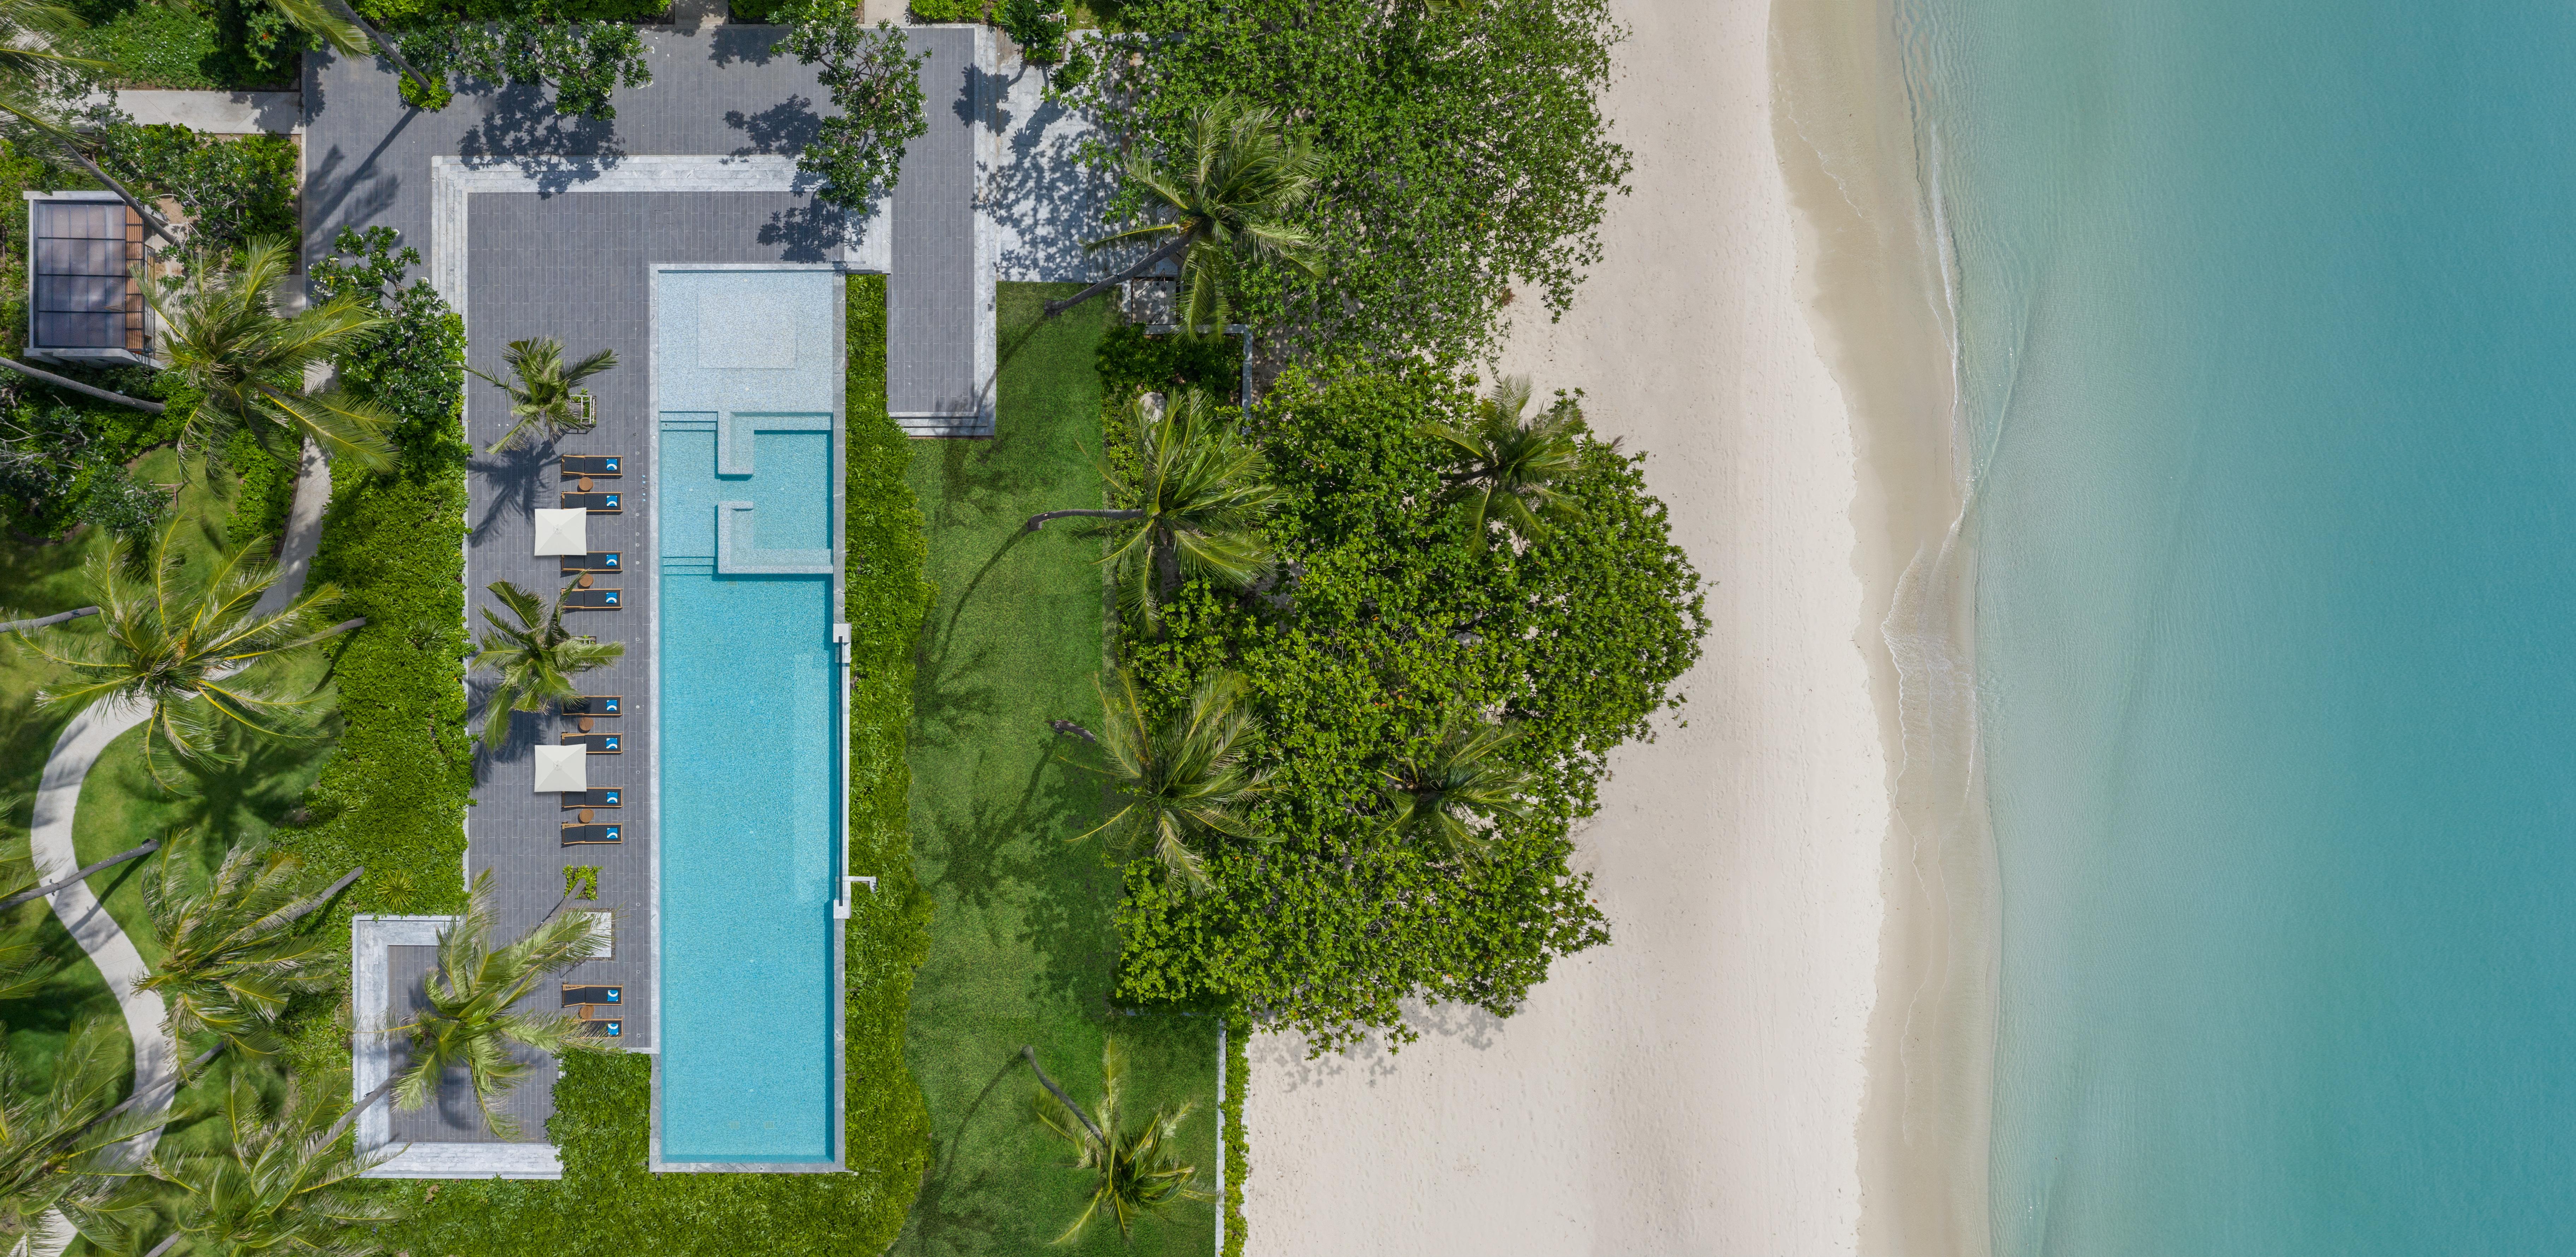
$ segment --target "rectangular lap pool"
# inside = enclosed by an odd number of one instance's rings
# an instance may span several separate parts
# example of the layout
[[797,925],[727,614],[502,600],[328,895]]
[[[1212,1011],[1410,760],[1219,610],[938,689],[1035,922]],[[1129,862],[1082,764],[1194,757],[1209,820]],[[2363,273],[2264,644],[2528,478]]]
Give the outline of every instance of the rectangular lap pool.
[[830,1169],[840,1151],[840,931],[833,911],[844,855],[844,695],[840,646],[842,279],[829,268],[664,268],[654,270],[655,497],[650,506],[658,565],[654,760],[659,904],[655,1168]]

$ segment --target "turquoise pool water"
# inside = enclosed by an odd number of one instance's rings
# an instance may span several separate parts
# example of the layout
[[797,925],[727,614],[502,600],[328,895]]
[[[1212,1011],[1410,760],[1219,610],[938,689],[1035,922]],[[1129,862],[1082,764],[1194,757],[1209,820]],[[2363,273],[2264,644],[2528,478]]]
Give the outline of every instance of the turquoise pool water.
[[1978,664],[2003,907],[1991,1197],[1998,1252],[2122,1256],[2566,1252],[2576,1228],[2576,1072],[2576,719],[2571,484],[2576,484],[2576,7],[2523,0],[2435,6],[2386,0],[1925,0],[1901,6],[1916,102],[1957,253],[1964,376],[1978,450]]
[[[667,1163],[830,1163],[838,1157],[834,903],[845,793],[839,707],[833,401],[841,384],[832,339],[840,281],[826,271],[662,271],[657,280],[655,377],[658,405],[656,464],[660,961],[660,1158]],[[746,341],[744,311],[759,311],[759,344]]]

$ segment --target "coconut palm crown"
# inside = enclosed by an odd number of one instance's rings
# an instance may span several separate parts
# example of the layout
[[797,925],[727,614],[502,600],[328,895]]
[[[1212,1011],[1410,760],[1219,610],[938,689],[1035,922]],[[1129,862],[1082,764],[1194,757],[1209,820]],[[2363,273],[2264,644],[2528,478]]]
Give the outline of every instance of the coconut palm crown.
[[46,1210],[58,1210],[86,1235],[114,1234],[116,1209],[129,1184],[117,1175],[125,1162],[116,1145],[167,1123],[166,1112],[121,1111],[129,1046],[121,1024],[102,1018],[80,1023],[53,1062],[50,1084],[37,1088],[15,1056],[0,1051],[0,1242],[14,1247],[28,1236]]
[[1244,699],[1244,680],[1236,673],[1219,671],[1204,677],[1184,707],[1158,722],[1149,719],[1131,677],[1121,670],[1114,684],[1098,683],[1105,717],[1097,740],[1112,784],[1126,801],[1106,822],[1075,841],[1097,834],[1126,859],[1149,853],[1195,894],[1211,890],[1201,847],[1221,837],[1251,838],[1255,833],[1243,811],[1268,789],[1269,769],[1251,766],[1248,753],[1259,729]]
[[1481,855],[1490,844],[1490,830],[1475,824],[1479,818],[1489,821],[1517,818],[1525,814],[1530,775],[1504,759],[1504,752],[1520,736],[1518,726],[1483,722],[1453,711],[1420,750],[1398,755],[1382,771],[1380,793],[1389,805],[1386,825],[1396,834],[1439,842],[1458,854]]
[[417,1109],[430,1101],[451,1068],[463,1067],[489,1130],[506,1140],[518,1134],[516,1123],[495,1107],[500,1097],[530,1070],[511,1051],[513,1044],[552,1054],[600,1046],[577,1036],[578,1022],[558,1013],[511,1011],[547,979],[584,960],[603,954],[608,943],[587,913],[558,914],[542,922],[517,941],[496,949],[491,944],[490,871],[477,875],[465,913],[438,934],[435,967],[425,981],[426,1011],[409,1026],[410,1065],[350,1111],[359,1112],[390,1088],[404,1109]]
[[1100,518],[1115,540],[1107,559],[1127,609],[1149,628],[1159,624],[1162,607],[1184,579],[1203,578],[1234,588],[1248,587],[1275,558],[1261,524],[1285,497],[1268,479],[1266,461],[1256,446],[1235,431],[1230,416],[1217,412],[1204,390],[1188,389],[1166,406],[1160,394],[1140,393],[1127,408],[1127,456],[1104,460],[1100,467],[1118,509],[1077,508],[1043,513],[1027,521],[1031,531],[1056,518],[1071,516]]
[[482,740],[487,747],[506,741],[512,711],[534,712],[579,694],[570,678],[623,657],[623,644],[570,633],[564,626],[561,593],[550,608],[538,596],[507,581],[495,581],[486,588],[519,621],[512,625],[486,607],[483,614],[493,629],[480,640],[472,667],[497,673],[499,680],[487,703]]
[[1060,1245],[1073,1241],[1104,1212],[1117,1224],[1122,1238],[1131,1238],[1136,1219],[1161,1213],[1180,1200],[1210,1200],[1212,1196],[1193,1187],[1197,1167],[1186,1161],[1178,1129],[1194,1109],[1189,1103],[1160,1107],[1138,1124],[1128,1125],[1123,1106],[1124,1059],[1115,1039],[1103,1039],[1102,1096],[1095,1108],[1086,1113],[1048,1079],[1030,1047],[1022,1050],[1042,1084],[1032,1101],[1032,1113],[1045,1128],[1075,1148],[1073,1167],[1091,1173],[1094,1183],[1082,1210],[1054,1242]]
[[394,446],[386,434],[396,420],[387,410],[336,385],[312,394],[303,389],[308,368],[323,366],[386,323],[385,317],[348,293],[287,318],[278,313],[274,288],[291,271],[293,245],[281,239],[250,241],[237,266],[195,267],[186,286],[172,295],[146,284],[146,295],[163,324],[162,343],[172,371],[198,396],[184,439],[218,449],[236,430],[248,430],[291,464],[299,441],[310,440],[334,457],[350,458],[369,468],[389,467]]
[[401,1214],[382,1194],[361,1190],[358,1176],[393,1150],[362,1154],[337,1138],[331,1122],[337,1107],[325,1091],[309,1090],[290,1079],[280,1103],[272,1109],[245,1072],[230,1076],[220,1115],[225,1137],[214,1151],[157,1155],[149,1173],[178,1190],[170,1203],[174,1225],[153,1251],[170,1255],[279,1253],[311,1257],[360,1257],[385,1251],[375,1241],[375,1230]]
[[510,399],[511,426],[486,451],[495,454],[516,447],[541,432],[550,441],[567,433],[589,431],[596,419],[587,413],[586,392],[577,387],[582,381],[616,366],[614,351],[603,349],[568,367],[563,364],[561,343],[551,337],[508,342],[503,360],[517,382],[508,382],[469,367],[470,372],[504,390]]
[[1049,316],[1076,305],[1121,282],[1147,275],[1178,254],[1182,286],[1176,314],[1185,335],[1224,327],[1229,317],[1237,267],[1248,260],[1276,260],[1316,278],[1324,272],[1319,247],[1310,233],[1285,218],[1311,196],[1321,166],[1309,142],[1292,138],[1278,112],[1230,97],[1211,102],[1190,115],[1184,143],[1161,164],[1140,151],[1130,154],[1121,178],[1164,219],[1086,242],[1088,251],[1151,242],[1157,245],[1137,266],[1045,308]]
[[321,933],[294,933],[293,923],[326,900],[329,892],[307,898],[296,894],[303,863],[292,855],[242,845],[227,851],[209,883],[201,889],[189,886],[187,861],[164,855],[157,874],[143,883],[146,906],[162,944],[162,956],[136,990],[160,992],[167,1008],[166,1028],[175,1040],[210,1031],[238,1050],[260,1053],[268,1049],[275,1020],[295,994],[331,989],[338,975],[340,955]]
[[1451,458],[1441,497],[1480,540],[1489,535],[1489,524],[1499,522],[1527,543],[1543,535],[1548,521],[1569,519],[1578,512],[1560,486],[1578,470],[1577,415],[1571,399],[1563,399],[1539,416],[1525,417],[1532,391],[1525,376],[1501,380],[1478,405],[1475,422],[1463,427],[1426,421],[1421,432],[1446,446]]
[[310,700],[283,698],[254,676],[255,665],[304,649],[365,622],[361,619],[316,629],[322,609],[340,596],[331,584],[312,585],[282,608],[264,611],[258,605],[278,577],[274,568],[255,557],[253,544],[198,561],[203,575],[188,580],[174,545],[182,524],[174,520],[159,536],[140,576],[134,575],[129,543],[118,537],[88,561],[86,576],[100,608],[95,632],[78,631],[79,621],[22,639],[27,649],[75,672],[76,680],[39,693],[40,703],[71,708],[110,698],[149,704],[145,753],[149,765],[160,745],[192,758],[212,755],[216,731],[228,724],[262,734],[281,735],[273,717]]

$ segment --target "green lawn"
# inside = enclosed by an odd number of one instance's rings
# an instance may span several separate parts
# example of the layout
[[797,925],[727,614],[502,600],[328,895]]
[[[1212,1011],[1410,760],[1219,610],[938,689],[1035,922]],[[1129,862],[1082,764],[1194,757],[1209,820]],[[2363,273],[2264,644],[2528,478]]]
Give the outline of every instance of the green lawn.
[[[1001,382],[996,440],[917,442],[910,476],[928,523],[930,581],[936,591],[918,662],[911,764],[915,870],[935,902],[929,953],[913,987],[907,1054],[930,1107],[933,1162],[896,1254],[1024,1254],[1042,1249],[1081,1207],[1087,1180],[1030,1114],[1036,1082],[1017,1054],[1028,1043],[1058,1082],[1085,1104],[1097,1097],[1102,1036],[1113,1033],[1128,1051],[1129,1112],[1139,1118],[1160,1100],[1195,1103],[1187,1129],[1206,1191],[1215,1180],[1216,1019],[1115,1008],[1108,999],[1118,947],[1110,919],[1119,881],[1096,841],[1070,842],[1100,822],[1105,794],[1076,740],[1052,732],[1051,718],[1098,726],[1094,676],[1102,666],[1104,593],[1098,540],[1060,523],[1032,536],[1021,523],[1039,510],[1099,505],[1099,385],[1092,358],[1111,308],[1101,301],[1043,323],[1037,307],[1075,285],[1001,285]],[[1131,1248],[1104,1222],[1068,1251],[1208,1254],[1213,1247],[1213,1207],[1195,1201],[1139,1226]]]

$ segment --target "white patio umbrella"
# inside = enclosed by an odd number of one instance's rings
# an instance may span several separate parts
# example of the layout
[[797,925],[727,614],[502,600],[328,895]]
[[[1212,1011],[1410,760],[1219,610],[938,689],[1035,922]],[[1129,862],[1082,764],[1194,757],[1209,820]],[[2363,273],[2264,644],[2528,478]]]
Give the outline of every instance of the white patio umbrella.
[[587,747],[576,745],[539,745],[533,748],[535,753],[535,793],[566,792],[579,792],[588,790],[586,773]]
[[586,536],[587,510],[539,508],[534,511],[535,556],[580,555],[589,553]]

